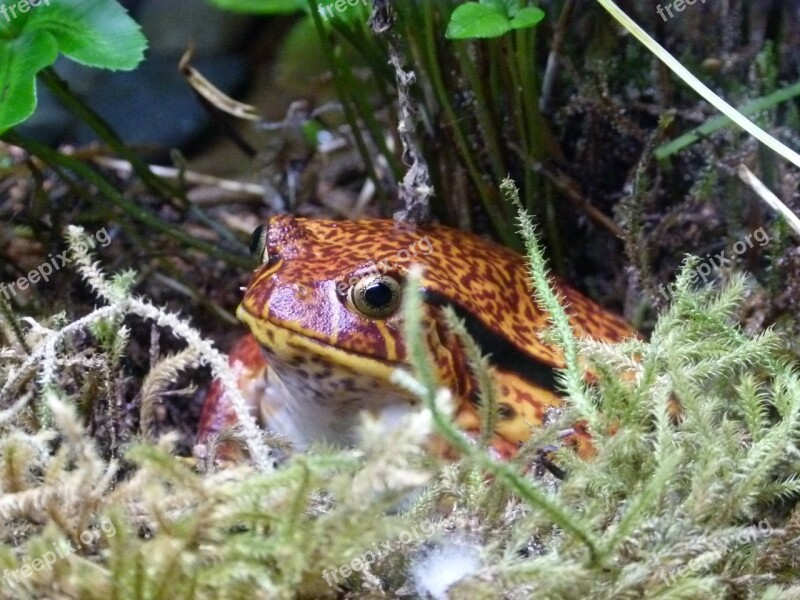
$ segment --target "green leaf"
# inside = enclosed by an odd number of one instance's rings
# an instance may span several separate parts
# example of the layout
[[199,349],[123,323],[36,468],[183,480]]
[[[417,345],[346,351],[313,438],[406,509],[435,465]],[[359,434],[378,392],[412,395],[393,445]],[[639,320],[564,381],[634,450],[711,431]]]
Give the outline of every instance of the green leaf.
[[534,26],[544,19],[546,13],[537,7],[527,7],[518,11],[516,15],[511,20],[510,24],[513,29],[522,29],[532,27]]
[[26,5],[28,10],[22,13],[18,2],[12,18],[0,21],[0,133],[29,117],[34,111],[36,104],[35,77],[37,73],[54,62],[60,52],[79,63],[89,66],[114,70],[129,70],[135,68],[142,59],[147,43],[138,26],[116,0],[37,0],[35,5],[32,0]]
[[233,12],[268,15],[275,14],[288,14],[308,9],[308,4],[306,0],[209,0],[211,4],[219,8]]
[[10,41],[0,41],[0,132],[15,124],[22,122],[32,114],[36,104],[35,74],[56,60],[58,52],[57,45],[53,37],[43,32],[35,32]]
[[518,9],[518,0],[479,0],[479,4],[490,7],[498,13],[507,18],[509,18],[515,14]]
[[481,4],[492,5],[501,5],[503,14],[509,18],[513,18],[521,9],[519,0],[479,0]]
[[446,37],[450,39],[488,38],[501,36],[511,30],[511,24],[505,13],[505,8],[497,3],[487,4],[481,4],[474,2],[469,2],[459,6],[453,11],[446,32]]
[[23,32],[34,31],[45,31],[54,36],[58,44],[59,51],[76,62],[89,66],[114,70],[132,70],[142,61],[147,43],[138,25],[128,15],[124,8],[114,0],[50,0],[50,6],[41,5],[31,11]]

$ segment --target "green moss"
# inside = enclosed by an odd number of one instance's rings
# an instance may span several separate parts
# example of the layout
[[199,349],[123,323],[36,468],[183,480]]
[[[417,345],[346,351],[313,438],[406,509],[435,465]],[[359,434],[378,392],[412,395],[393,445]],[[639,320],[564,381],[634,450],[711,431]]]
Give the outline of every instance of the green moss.
[[[145,598],[273,598],[393,595],[410,590],[409,565],[421,561],[420,549],[454,540],[478,550],[482,567],[454,587],[454,597],[620,598],[792,597],[800,515],[793,507],[800,487],[795,442],[800,424],[800,377],[779,353],[780,338],[771,331],[752,337],[737,327],[735,316],[747,287],[740,276],[723,290],[692,290],[692,260],[682,268],[670,308],[661,316],[650,340],[632,340],[615,346],[574,339],[556,296],[549,290],[542,252],[524,214],[522,232],[527,241],[538,300],[552,313],[556,340],[566,351],[568,366],[561,378],[568,407],[530,443],[553,438],[557,429],[581,419],[591,423],[597,455],[586,462],[565,447],[553,459],[568,475],[564,481],[532,474],[522,460],[500,464],[465,439],[450,421],[419,330],[420,298],[407,293],[406,314],[415,375],[398,373],[398,380],[424,398],[427,408],[392,434],[367,421],[360,449],[316,448],[274,470],[267,455],[259,467],[243,465],[219,471],[175,454],[175,435],[127,444],[122,463],[110,457],[108,443],[87,430],[75,407],[75,384],[99,367],[116,374],[126,351],[126,331],[107,326],[125,315],[149,319],[189,340],[187,324],[130,296],[130,276],[109,281],[84,253],[77,262],[84,278],[108,304],[75,322],[28,334],[26,341],[3,348],[0,456],[1,588],[6,597]],[[216,363],[212,347],[195,341],[192,351],[157,363],[162,388],[199,362]],[[434,428],[463,453],[459,461],[447,465],[427,455],[422,442]],[[95,388],[81,388],[95,406],[109,406],[104,376]],[[75,333],[93,330],[95,355],[89,360]],[[587,360],[598,380],[588,386],[577,361]],[[243,434],[254,455],[269,449]],[[46,425],[31,418],[45,405],[50,418]],[[480,372],[486,363],[473,353],[473,367]],[[70,231],[73,250],[80,231]],[[59,366],[71,363],[70,375]]]

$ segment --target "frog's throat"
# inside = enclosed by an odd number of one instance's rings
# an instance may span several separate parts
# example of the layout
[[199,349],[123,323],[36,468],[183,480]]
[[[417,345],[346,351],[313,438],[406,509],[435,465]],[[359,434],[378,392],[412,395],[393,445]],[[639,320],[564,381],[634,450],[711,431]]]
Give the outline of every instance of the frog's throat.
[[306,335],[301,332],[260,319],[247,311],[241,304],[237,312],[237,317],[248,326],[251,332],[261,345],[278,355],[287,354],[295,354],[299,350],[305,351],[331,364],[347,368],[355,372],[384,381],[390,381],[392,375],[397,369],[403,367],[402,363],[386,361],[340,349]]

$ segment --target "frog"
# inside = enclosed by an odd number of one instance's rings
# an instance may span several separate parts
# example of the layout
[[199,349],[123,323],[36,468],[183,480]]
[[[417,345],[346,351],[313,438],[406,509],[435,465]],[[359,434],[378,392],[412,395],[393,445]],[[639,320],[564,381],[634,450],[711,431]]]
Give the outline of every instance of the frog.
[[[257,263],[236,314],[249,330],[228,355],[250,408],[260,425],[288,440],[297,452],[319,442],[347,447],[357,443],[363,413],[369,413],[388,428],[398,427],[410,411],[419,410],[419,398],[397,384],[392,375],[398,369],[409,370],[408,344],[404,337],[402,302],[409,270],[415,264],[421,269],[420,290],[423,303],[423,329],[431,360],[440,383],[451,390],[454,422],[470,437],[479,436],[481,394],[462,340],[443,322],[443,311],[450,306],[488,358],[490,379],[497,406],[497,417],[490,448],[501,457],[512,457],[553,409],[563,405],[555,373],[566,366],[563,351],[541,339],[550,319],[532,297],[528,263],[523,255],[483,237],[441,225],[422,227],[387,219],[333,220],[276,215],[253,231],[250,248]],[[614,344],[638,334],[622,317],[604,308],[557,277],[551,283],[567,307],[575,334]],[[228,399],[216,383],[204,401],[199,436],[201,444],[236,420]]]

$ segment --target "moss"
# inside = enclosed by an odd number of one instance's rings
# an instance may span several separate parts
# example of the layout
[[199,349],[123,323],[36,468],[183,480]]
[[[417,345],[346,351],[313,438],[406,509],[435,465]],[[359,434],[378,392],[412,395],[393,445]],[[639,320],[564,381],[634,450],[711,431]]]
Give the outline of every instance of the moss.
[[[691,289],[692,260],[684,264],[669,309],[660,317],[650,340],[632,340],[615,346],[574,339],[557,298],[549,291],[543,257],[527,217],[521,216],[539,301],[553,314],[554,338],[565,350],[569,365],[561,378],[568,408],[534,437],[533,446],[578,419],[590,422],[597,456],[585,461],[568,449],[559,450],[552,459],[568,474],[564,481],[540,474],[524,460],[500,464],[455,429],[447,414],[447,392],[439,389],[418,329],[419,297],[407,293],[407,321],[415,371],[396,378],[426,401],[426,408],[392,434],[365,420],[362,446],[352,449],[315,448],[274,469],[263,435],[253,430],[239,434],[254,456],[252,463],[217,471],[175,452],[176,435],[152,439],[144,424],[140,439],[123,444],[122,461],[115,459],[85,426],[76,403],[79,398],[109,410],[107,381],[118,375],[127,350],[126,329],[116,326],[124,316],[148,320],[188,341],[188,350],[155,363],[141,396],[148,397],[175,382],[179,372],[209,362],[225,382],[225,361],[181,319],[130,295],[130,273],[109,280],[78,245],[80,230],[70,229],[70,241],[83,277],[107,304],[73,322],[17,327],[28,332],[24,342],[3,347],[0,462],[1,588],[5,597],[145,598],[364,597],[413,593],[432,555],[452,546],[480,566],[451,589],[453,598],[536,597],[548,598],[693,597],[792,598],[800,515],[794,506],[799,488],[795,442],[800,424],[800,377],[780,354],[780,338],[773,331],[748,336],[735,322],[747,285],[739,276],[722,290]],[[446,464],[426,454],[423,441],[435,429],[462,452],[459,461]],[[598,377],[589,387],[577,362],[586,360]],[[94,388],[81,385],[96,370],[106,374]],[[473,366],[480,374],[486,363],[473,351]]]

